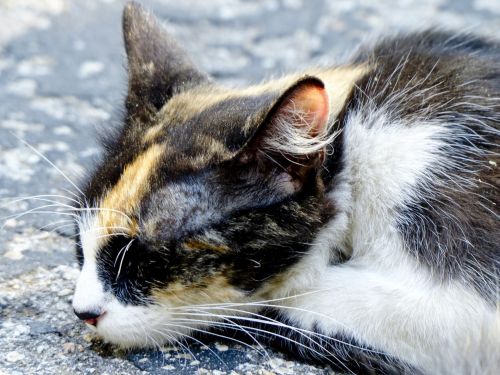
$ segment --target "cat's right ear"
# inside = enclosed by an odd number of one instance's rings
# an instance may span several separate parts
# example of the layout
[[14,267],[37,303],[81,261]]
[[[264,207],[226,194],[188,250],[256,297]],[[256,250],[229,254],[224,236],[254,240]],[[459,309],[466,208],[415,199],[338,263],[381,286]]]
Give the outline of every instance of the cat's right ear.
[[128,62],[128,92],[126,104],[129,116],[144,113],[154,113],[161,108],[172,95],[184,88],[195,86],[208,80],[208,76],[197,69],[184,51],[166,31],[154,15],[135,2],[130,2],[124,7],[123,18],[123,33]]

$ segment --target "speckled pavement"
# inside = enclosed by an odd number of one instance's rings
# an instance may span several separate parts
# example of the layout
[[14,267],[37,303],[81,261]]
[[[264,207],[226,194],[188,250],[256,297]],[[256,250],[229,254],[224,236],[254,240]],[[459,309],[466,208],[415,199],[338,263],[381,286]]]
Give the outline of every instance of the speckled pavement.
[[[301,364],[270,350],[266,356],[258,351],[229,343],[214,343],[208,347],[164,348],[160,351],[124,352],[100,342],[73,315],[71,308],[72,289],[78,273],[73,254],[73,230],[69,221],[69,212],[43,200],[24,201],[15,198],[47,194],[60,203],[71,204],[71,190],[75,190],[63,175],[20,140],[30,143],[73,181],[78,181],[100,153],[93,135],[115,121],[126,87],[120,20],[123,1],[106,0],[0,0],[0,218],[0,339],[0,374],[233,374],[327,374],[329,369]],[[412,29],[432,25],[477,32],[500,37],[500,0],[455,1],[451,0],[357,1],[349,0],[282,0],[258,1],[228,0],[202,1],[156,0],[143,2],[167,23],[168,28],[192,54],[199,65],[227,84],[240,85],[311,64],[340,61],[351,53],[355,44],[386,32]],[[41,205],[38,213],[22,214]]]

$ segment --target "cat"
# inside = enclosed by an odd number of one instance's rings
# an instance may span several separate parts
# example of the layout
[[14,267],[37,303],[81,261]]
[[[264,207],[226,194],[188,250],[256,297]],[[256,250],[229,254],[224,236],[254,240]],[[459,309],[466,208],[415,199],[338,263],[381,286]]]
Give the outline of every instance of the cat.
[[77,256],[81,269],[73,300],[74,313],[110,343],[133,348],[152,346],[188,336],[228,331],[284,349],[303,359],[329,364],[342,371],[378,373],[492,373],[498,370],[500,345],[499,281],[500,261],[499,191],[500,45],[481,37],[431,30],[385,38],[373,47],[361,48],[346,65],[313,69],[242,89],[224,88],[198,69],[152,14],[133,1],[124,7],[123,30],[128,63],[128,90],[121,129],[105,129],[104,156],[84,185],[79,207]]

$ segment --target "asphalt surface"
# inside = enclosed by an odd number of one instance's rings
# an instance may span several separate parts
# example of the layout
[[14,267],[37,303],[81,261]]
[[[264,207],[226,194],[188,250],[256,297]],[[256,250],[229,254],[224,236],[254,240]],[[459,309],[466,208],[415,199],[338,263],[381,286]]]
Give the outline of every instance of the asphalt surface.
[[[95,136],[117,121],[126,86],[120,21],[123,1],[103,0],[0,0],[0,218],[0,346],[0,374],[140,374],[318,374],[331,373],[329,369],[301,364],[268,349],[268,354],[259,354],[257,348],[248,348],[226,342],[186,348],[167,347],[154,351],[125,352],[100,342],[74,316],[71,310],[71,296],[78,272],[74,257],[74,235],[67,211],[40,199],[22,200],[17,198],[53,193],[55,201],[69,205],[73,188],[64,175],[77,184],[101,154]],[[500,37],[500,0],[453,1],[406,0],[402,1],[302,0],[246,1],[242,0],[188,1],[155,0],[143,2],[159,16],[199,65],[228,85],[242,85],[310,65],[340,62],[350,55],[357,44],[387,33],[436,26]],[[51,161],[59,171],[22,142],[27,142]],[[27,211],[43,205],[35,213]]]

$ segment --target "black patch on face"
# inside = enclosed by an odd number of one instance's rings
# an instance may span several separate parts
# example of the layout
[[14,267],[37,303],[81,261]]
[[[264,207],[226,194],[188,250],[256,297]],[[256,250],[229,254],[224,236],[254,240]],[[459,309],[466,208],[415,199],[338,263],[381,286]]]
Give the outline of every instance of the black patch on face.
[[[234,213],[223,221],[201,229],[196,233],[187,233],[175,240],[162,239],[160,232],[152,239],[136,238],[125,253],[130,238],[118,236],[111,239],[105,247],[97,253],[98,274],[107,291],[111,291],[122,303],[135,305],[152,303],[151,292],[153,288],[168,291],[169,284],[174,282],[181,283],[188,289],[194,286],[201,288],[201,294],[205,282],[213,275],[224,276],[230,286],[250,294],[254,292],[266,282],[285,271],[295,264],[305,255],[317,232],[329,219],[331,212],[323,212],[324,204],[320,180],[312,175],[309,187],[296,196],[269,206],[250,209]],[[182,244],[192,239],[210,244],[210,238],[204,238],[204,232],[207,228],[215,232],[221,237],[228,250],[219,252],[209,248],[187,249]]]
[[144,276],[144,271],[154,265],[156,261],[160,260],[165,265],[168,259],[164,259],[163,254],[159,251],[155,253],[155,259],[150,259],[146,260],[147,248],[140,242],[136,239],[131,239],[124,236],[117,236],[111,238],[105,247],[99,250],[96,255],[97,263],[98,277],[103,283],[106,292],[111,291],[121,303],[141,304],[145,304],[149,285]]
[[167,243],[146,243],[136,238],[132,243],[126,253],[122,252],[132,239],[121,236],[116,236],[97,254],[97,265],[99,278],[103,283],[105,290],[111,292],[122,304],[139,305],[147,305],[154,302],[151,298],[151,291],[155,288],[166,289],[171,282],[180,282],[186,285],[194,284],[212,273],[214,269],[219,269],[220,260],[208,253],[200,253],[190,252],[176,246],[175,242]]
[[83,267],[84,258],[82,246],[78,227],[76,228],[76,232],[75,241],[76,241],[75,245],[75,249],[76,259],[80,269]]

